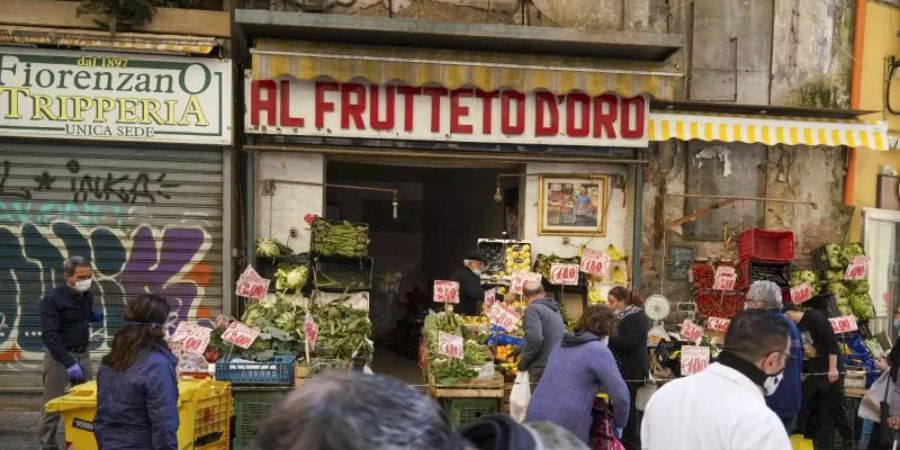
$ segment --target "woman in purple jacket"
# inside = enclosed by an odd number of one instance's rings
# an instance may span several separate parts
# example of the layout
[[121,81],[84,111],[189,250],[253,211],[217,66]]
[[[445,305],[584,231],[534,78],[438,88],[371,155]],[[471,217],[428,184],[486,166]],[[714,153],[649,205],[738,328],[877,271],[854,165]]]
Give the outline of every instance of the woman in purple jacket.
[[562,341],[551,353],[544,373],[532,396],[526,416],[528,422],[549,421],[567,429],[585,443],[589,441],[594,400],[601,391],[607,393],[614,412],[614,425],[619,435],[627,422],[630,403],[629,391],[620,373],[613,354],[607,347],[608,337],[616,332],[617,320],[616,314],[606,305],[591,305],[579,320],[574,333],[566,333]]
[[170,308],[164,299],[155,295],[144,294],[127,301],[124,312],[125,326],[117,332],[112,342],[110,353],[104,357],[98,375],[98,403],[94,429],[99,448],[103,450],[121,449],[144,450],[177,450],[178,410],[178,388],[176,374],[177,360],[169,350],[166,342],[163,326],[168,317]]

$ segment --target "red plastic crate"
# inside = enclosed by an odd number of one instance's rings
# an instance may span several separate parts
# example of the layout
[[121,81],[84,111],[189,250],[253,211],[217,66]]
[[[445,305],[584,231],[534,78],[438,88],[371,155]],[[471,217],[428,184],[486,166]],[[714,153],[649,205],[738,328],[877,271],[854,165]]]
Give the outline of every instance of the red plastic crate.
[[771,261],[778,261],[786,262],[794,260],[794,239],[792,231],[775,231],[759,229],[751,229],[743,232],[739,236],[739,252],[741,260],[759,259]]

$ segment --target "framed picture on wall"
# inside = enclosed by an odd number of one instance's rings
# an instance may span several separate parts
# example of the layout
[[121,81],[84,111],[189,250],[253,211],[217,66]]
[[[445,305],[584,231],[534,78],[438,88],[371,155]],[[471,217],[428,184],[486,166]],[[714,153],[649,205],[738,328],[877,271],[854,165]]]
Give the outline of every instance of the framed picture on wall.
[[538,233],[546,235],[581,235],[606,236],[606,216],[609,188],[608,176],[590,175],[542,175],[539,181],[538,204]]

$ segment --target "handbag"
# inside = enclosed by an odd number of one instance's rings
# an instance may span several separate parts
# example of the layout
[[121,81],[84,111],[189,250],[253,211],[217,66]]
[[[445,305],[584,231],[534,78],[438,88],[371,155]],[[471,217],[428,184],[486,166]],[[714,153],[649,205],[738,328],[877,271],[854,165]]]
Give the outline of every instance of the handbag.
[[889,383],[889,372],[885,372],[869,387],[862,399],[857,413],[858,417],[877,423],[881,422],[880,411],[882,389]]
[[878,437],[880,446],[885,447],[889,447],[894,444],[895,438],[895,430],[891,429],[888,424],[888,420],[890,416],[890,408],[888,402],[889,390],[891,386],[895,381],[890,379],[889,378],[885,384],[885,388],[883,400],[879,404],[880,409],[879,413],[880,423],[880,433]]

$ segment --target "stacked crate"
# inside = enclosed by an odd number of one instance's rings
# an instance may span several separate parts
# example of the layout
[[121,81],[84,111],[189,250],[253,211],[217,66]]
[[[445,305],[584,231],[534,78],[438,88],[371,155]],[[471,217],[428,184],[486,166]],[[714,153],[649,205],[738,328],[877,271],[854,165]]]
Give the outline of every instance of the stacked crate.
[[750,229],[740,234],[738,238],[740,261],[739,285],[741,289],[746,290],[754,281],[772,281],[782,289],[783,299],[786,303],[791,301],[790,294],[790,282],[791,266],[794,259],[794,239],[792,231],[780,231],[757,229]]

